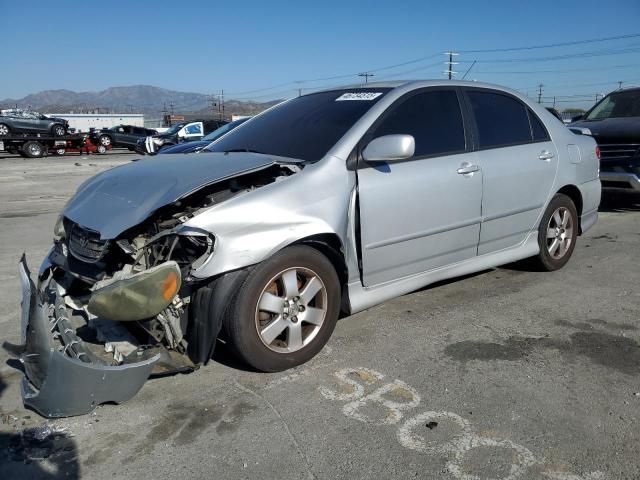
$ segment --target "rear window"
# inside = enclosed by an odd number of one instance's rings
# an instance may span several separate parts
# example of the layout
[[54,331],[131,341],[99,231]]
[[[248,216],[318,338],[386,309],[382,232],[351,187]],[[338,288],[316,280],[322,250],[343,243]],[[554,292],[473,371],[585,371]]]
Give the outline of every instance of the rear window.
[[301,96],[276,107],[252,120],[241,128],[231,131],[210,147],[210,151],[218,152],[229,151],[249,151],[310,161],[320,160],[349,129],[358,120],[390,90],[386,88],[372,88],[329,91]]
[[544,141],[549,139],[546,129],[539,118],[537,116],[532,110],[528,109],[528,113],[531,125],[532,136],[534,141]]
[[526,143],[532,141],[531,129],[526,109],[520,102],[513,98],[503,94],[481,91],[467,91],[468,95],[475,118],[479,136],[478,140],[480,148],[491,148]]

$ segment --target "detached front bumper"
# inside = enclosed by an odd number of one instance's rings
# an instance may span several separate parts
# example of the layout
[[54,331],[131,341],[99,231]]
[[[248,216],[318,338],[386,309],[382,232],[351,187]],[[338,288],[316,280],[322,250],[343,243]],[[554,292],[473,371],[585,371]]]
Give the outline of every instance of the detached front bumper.
[[61,290],[53,278],[48,279],[45,287],[36,287],[31,277],[24,255],[20,262],[20,276],[22,291],[22,303],[20,359],[24,366],[25,375],[22,380],[22,395],[24,404],[46,417],[59,417],[79,415],[91,412],[97,405],[108,402],[121,403],[133,397],[141,388],[162,355],[157,354],[149,358],[142,357],[139,361],[117,365],[111,365],[91,353],[72,326]]

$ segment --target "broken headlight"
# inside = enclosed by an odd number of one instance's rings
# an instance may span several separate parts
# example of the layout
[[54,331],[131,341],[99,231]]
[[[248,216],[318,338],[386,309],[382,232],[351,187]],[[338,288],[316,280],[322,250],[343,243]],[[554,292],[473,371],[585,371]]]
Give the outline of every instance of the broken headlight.
[[164,310],[171,302],[181,287],[181,273],[177,263],[173,261],[169,261],[160,265],[130,276],[112,279],[102,286],[97,284],[98,288],[91,294],[88,305],[89,312],[101,318],[117,321],[133,321],[146,319],[154,317]]
[[54,241],[58,241],[65,237],[66,235],[63,218],[64,220],[63,214],[59,215],[54,226],[53,233]]

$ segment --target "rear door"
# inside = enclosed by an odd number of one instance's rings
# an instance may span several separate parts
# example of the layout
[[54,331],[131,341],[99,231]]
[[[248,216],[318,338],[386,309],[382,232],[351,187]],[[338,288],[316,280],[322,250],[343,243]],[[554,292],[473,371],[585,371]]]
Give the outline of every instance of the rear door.
[[479,255],[515,246],[524,241],[528,233],[535,229],[554,182],[558,163],[558,153],[543,124],[533,111],[520,100],[504,92],[489,89],[467,88],[464,90],[472,121],[475,128],[475,140],[479,164],[483,173],[482,223],[478,251]]
[[362,140],[362,147],[374,138],[391,134],[408,134],[414,137],[416,144],[415,156],[407,160],[384,163],[368,163],[361,161],[358,170],[358,184],[363,282],[365,286],[376,285],[471,258],[476,256],[481,217],[482,173],[477,167],[475,153],[468,151],[469,139],[466,134],[457,90],[452,88],[429,88],[410,93],[400,99],[386,111]]

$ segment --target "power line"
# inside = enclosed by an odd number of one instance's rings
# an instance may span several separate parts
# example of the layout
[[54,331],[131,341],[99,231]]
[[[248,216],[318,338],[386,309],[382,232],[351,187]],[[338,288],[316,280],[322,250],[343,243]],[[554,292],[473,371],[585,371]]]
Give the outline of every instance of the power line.
[[575,41],[530,46],[502,48],[471,50],[457,50],[461,53],[487,53],[500,52],[517,51],[550,48],[583,44],[602,42],[606,41],[623,39],[640,37],[640,33],[632,33],[634,34],[629,34],[610,37],[604,37],[592,39],[579,40]]
[[[515,63],[540,62],[578,58],[587,58],[610,55],[617,55],[627,53],[632,53],[640,51],[640,47],[634,45],[633,47],[616,50],[615,49],[603,50],[591,52],[585,52],[561,55],[541,57],[524,57],[508,59],[477,60],[478,63],[488,64],[489,63]],[[471,63],[471,61],[461,61],[461,63]]]
[[601,71],[609,69],[638,68],[640,64],[627,64],[623,65],[603,66],[585,68],[565,69],[555,70],[557,69],[549,70],[537,70],[521,71],[523,70],[515,71],[496,71],[476,70],[475,74],[529,74],[552,73],[568,73],[588,71]]

